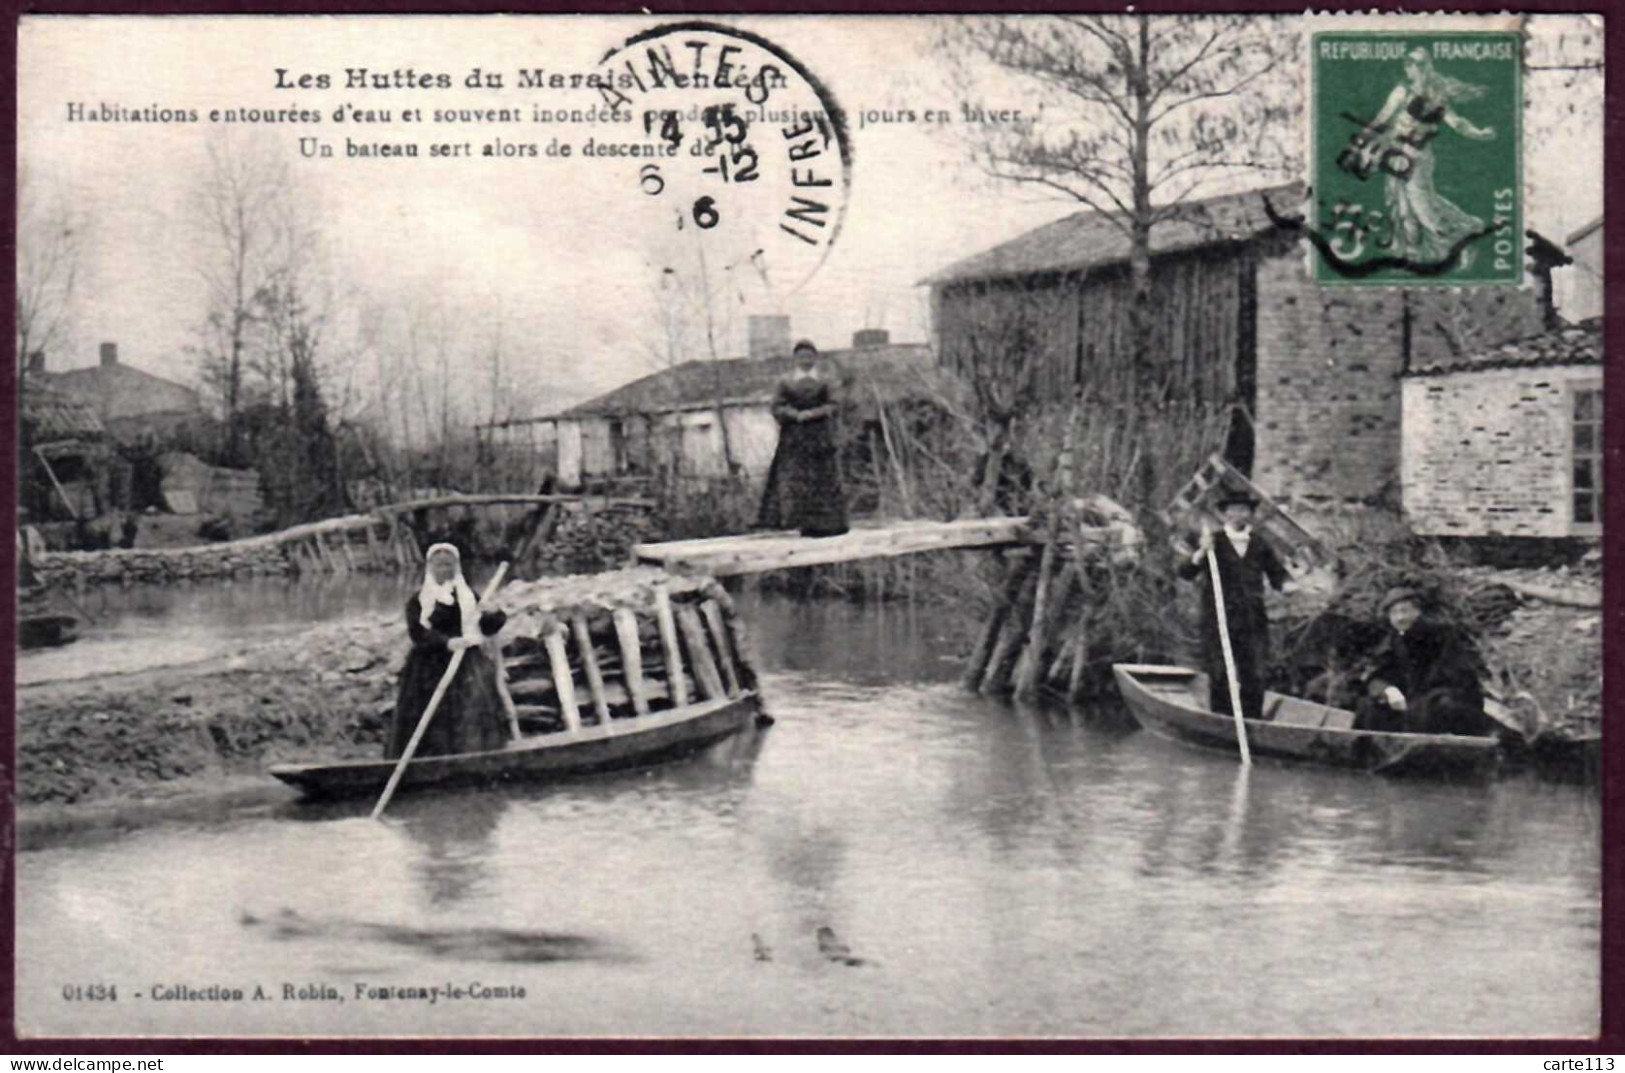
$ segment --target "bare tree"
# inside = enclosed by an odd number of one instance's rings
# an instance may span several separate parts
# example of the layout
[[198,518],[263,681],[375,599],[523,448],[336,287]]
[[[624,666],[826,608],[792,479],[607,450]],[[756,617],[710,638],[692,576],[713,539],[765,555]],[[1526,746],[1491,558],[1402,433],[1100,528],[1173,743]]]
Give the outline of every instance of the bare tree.
[[1010,507],[1011,482],[1031,473],[1028,460],[1020,457],[1018,423],[1041,414],[1052,401],[1045,376],[1065,338],[1066,312],[1072,308],[1063,280],[1025,277],[961,284],[942,296],[934,317],[944,349],[941,359],[971,386],[983,450],[976,494],[977,513],[986,515],[1000,506]]
[[1155,226],[1185,215],[1188,201],[1216,183],[1250,172],[1289,172],[1298,153],[1294,64],[1299,46],[1285,19],[1267,16],[1204,16],[1135,14],[965,18],[950,25],[941,42],[966,93],[979,85],[978,64],[990,64],[1000,75],[1004,96],[1017,86],[1027,106],[1020,121],[959,123],[980,166],[993,177],[1050,191],[1101,213],[1128,236],[1132,285],[1128,327],[1132,364],[1144,376],[1152,376],[1150,305],[1151,236]]
[[15,320],[19,393],[25,386],[28,362],[33,354],[67,348],[77,310],[78,287],[82,270],[88,220],[79,202],[63,187],[43,183],[27,169],[19,169],[17,195],[17,230]]
[[250,143],[221,132],[208,142],[208,165],[193,193],[200,252],[198,270],[206,285],[208,306],[201,338],[202,376],[222,399],[226,428],[226,454],[234,464],[242,462],[240,417],[244,400],[244,367],[256,313],[256,302],[286,266],[279,256],[286,237],[289,180],[285,163],[262,143]]

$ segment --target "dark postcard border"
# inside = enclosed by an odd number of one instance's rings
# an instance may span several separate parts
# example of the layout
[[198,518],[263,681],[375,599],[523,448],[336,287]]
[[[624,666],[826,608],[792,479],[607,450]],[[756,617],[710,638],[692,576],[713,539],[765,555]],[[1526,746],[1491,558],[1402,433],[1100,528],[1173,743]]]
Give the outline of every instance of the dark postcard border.
[[[14,1054],[553,1054],[832,1053],[1011,1054],[1046,1053],[1117,1054],[1462,1054],[1515,1053],[1573,1056],[1625,1051],[1625,884],[1625,751],[1616,745],[1603,751],[1602,1035],[1596,1039],[1158,1039],[1154,1040],[730,1039],[347,1039],[177,1038],[17,1039],[15,1030],[15,584],[4,587],[5,614],[0,631],[10,657],[0,671],[8,717],[0,720],[0,846],[5,856],[0,893],[0,934],[12,937],[0,950],[0,1011],[6,1052]],[[805,0],[801,3],[646,0],[639,2],[516,0],[512,2],[377,0],[197,0],[1,0],[5,16],[0,47],[0,113],[11,119],[0,162],[0,194],[11,209],[5,216],[3,281],[15,295],[17,28],[23,14],[290,14],[597,14],[667,18],[697,15],[918,14],[1122,12],[1125,3],[950,0],[913,4],[895,0]],[[1290,0],[1245,0],[1232,6],[1189,0],[1147,0],[1132,9],[1155,14],[1210,12],[1222,9],[1250,13],[1298,14],[1304,11],[1363,13],[1610,13],[1604,0],[1525,0],[1515,3],[1469,0],[1430,4],[1385,2],[1319,4]],[[1625,671],[1625,608],[1618,575],[1625,566],[1625,540],[1604,541],[1604,728],[1608,739],[1625,733],[1619,672]],[[1605,80],[1605,205],[1625,193],[1625,87],[1616,76]],[[0,449],[4,517],[11,532],[16,530],[17,454],[16,353],[10,374],[0,384],[5,437]],[[1625,344],[1625,289],[1605,290],[1605,353],[1617,355]],[[1625,251],[1618,242],[1625,225],[1604,213],[1605,279],[1625,280]],[[1625,378],[1605,378],[1605,425],[1625,423]],[[1625,63],[1625,14],[1605,20],[1605,62]],[[1605,461],[1605,486],[1625,490],[1625,445],[1612,436]],[[1604,532],[1625,532],[1625,494],[1605,502]],[[7,300],[0,315],[15,351],[15,303]],[[16,577],[15,542],[0,542],[9,576]]]

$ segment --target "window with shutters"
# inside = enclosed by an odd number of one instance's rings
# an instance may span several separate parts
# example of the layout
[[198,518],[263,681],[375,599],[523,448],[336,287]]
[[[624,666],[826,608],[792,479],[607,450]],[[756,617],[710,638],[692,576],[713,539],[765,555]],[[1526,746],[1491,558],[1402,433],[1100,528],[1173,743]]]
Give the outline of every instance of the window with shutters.
[[1571,530],[1577,535],[1592,535],[1601,533],[1603,484],[1603,400],[1600,382],[1571,384],[1572,416],[1571,433],[1572,497]]

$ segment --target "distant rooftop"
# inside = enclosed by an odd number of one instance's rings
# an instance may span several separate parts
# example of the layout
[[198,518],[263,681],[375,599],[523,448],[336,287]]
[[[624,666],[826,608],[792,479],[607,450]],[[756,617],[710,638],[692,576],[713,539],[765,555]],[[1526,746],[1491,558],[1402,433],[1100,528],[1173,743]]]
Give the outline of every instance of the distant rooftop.
[[[971,280],[1015,277],[1038,273],[1076,271],[1128,260],[1131,240],[1120,225],[1108,215],[1090,210],[1077,212],[956,263],[921,282],[933,285]],[[1175,216],[1153,227],[1151,234],[1152,254],[1165,254],[1219,242],[1247,240],[1273,227],[1263,207],[1265,196],[1279,213],[1293,215],[1306,194],[1304,186],[1297,182],[1185,202]]]
[[[563,419],[658,413],[707,408],[717,405],[741,405],[770,402],[778,382],[793,371],[796,363],[790,355],[758,359],[745,358],[686,362],[644,377],[556,414]],[[923,343],[889,344],[820,352],[824,361],[838,370],[842,389],[877,393],[886,401],[940,391],[955,392],[953,378],[935,364],[929,346]]]

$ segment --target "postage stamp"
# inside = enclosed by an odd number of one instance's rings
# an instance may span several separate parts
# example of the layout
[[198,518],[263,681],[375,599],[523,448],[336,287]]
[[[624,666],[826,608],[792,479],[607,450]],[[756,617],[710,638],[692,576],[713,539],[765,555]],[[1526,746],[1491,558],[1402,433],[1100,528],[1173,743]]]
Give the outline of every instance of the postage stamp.
[[1518,284],[1523,278],[1522,223],[1521,42],[1517,34],[1395,31],[1316,32],[1311,39],[1313,162],[1312,183],[1316,205],[1316,279],[1324,284],[1438,285]]

